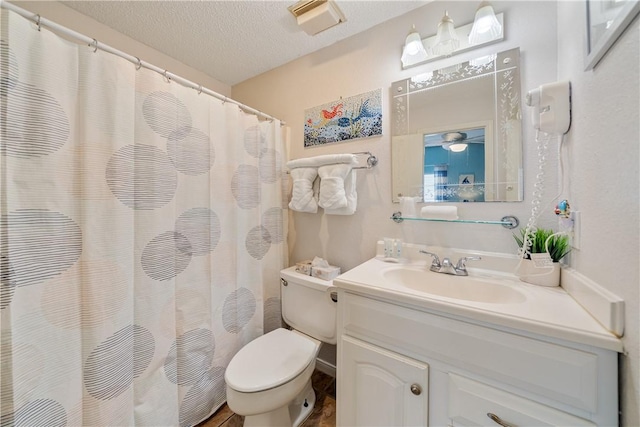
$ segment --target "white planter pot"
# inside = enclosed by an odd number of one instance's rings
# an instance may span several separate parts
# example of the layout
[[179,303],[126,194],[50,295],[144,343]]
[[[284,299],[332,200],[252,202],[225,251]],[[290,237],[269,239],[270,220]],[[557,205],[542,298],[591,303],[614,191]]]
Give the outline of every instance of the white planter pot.
[[536,267],[533,260],[522,260],[518,273],[521,281],[541,286],[554,287],[560,285],[560,263],[554,263],[550,266],[540,267]]

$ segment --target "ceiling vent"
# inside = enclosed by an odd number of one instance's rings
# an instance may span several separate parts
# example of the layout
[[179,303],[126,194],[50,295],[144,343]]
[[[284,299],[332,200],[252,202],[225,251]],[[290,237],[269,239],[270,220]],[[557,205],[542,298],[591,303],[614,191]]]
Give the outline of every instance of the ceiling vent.
[[309,35],[314,35],[338,24],[346,20],[342,12],[332,0],[302,0],[287,9],[296,17],[298,25]]

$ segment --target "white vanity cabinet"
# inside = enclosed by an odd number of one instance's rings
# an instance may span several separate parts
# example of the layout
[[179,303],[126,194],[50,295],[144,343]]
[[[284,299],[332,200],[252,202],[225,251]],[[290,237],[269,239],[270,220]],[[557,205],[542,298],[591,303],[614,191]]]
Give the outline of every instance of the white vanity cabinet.
[[408,425],[426,425],[428,410],[428,365],[423,363],[343,335],[340,343],[343,367],[341,373],[342,395],[349,404],[342,408],[340,425],[349,426],[381,426]]
[[430,310],[342,288],[336,279],[338,291],[337,426],[409,425],[456,426],[544,426],[618,426],[617,352],[474,320],[442,311]]

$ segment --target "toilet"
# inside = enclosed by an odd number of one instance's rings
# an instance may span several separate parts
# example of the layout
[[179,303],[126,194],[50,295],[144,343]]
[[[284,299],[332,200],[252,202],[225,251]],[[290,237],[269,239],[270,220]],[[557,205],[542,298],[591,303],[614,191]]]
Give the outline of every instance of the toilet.
[[312,411],[316,398],[311,381],[321,343],[336,344],[337,338],[336,326],[337,300],[332,282],[297,273],[294,266],[281,271],[281,295],[282,317],[294,330],[280,328],[270,332],[248,343],[232,358],[225,372],[227,403],[232,411],[245,417],[244,426],[299,426]]

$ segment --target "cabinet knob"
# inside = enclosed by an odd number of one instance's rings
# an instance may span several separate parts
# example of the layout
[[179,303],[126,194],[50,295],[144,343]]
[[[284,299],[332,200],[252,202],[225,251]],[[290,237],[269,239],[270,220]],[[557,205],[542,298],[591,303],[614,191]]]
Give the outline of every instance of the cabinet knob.
[[487,413],[487,416],[493,421],[497,424],[503,427],[513,427],[512,425],[505,422],[499,417],[496,415],[492,413]]
[[411,392],[415,395],[420,395],[422,391],[421,387],[417,384],[412,384],[410,387]]

